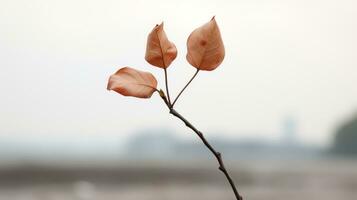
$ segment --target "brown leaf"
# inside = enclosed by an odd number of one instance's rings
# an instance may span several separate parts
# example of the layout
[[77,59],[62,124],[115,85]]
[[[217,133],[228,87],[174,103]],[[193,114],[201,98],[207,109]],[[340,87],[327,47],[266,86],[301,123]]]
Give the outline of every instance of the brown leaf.
[[145,72],[128,67],[125,67],[120,69],[114,74],[110,76],[107,87],[108,90],[113,90],[125,96],[131,96],[141,98],[150,98],[156,90],[157,85],[157,81],[153,75],[149,72]]
[[147,43],[145,59],[148,62],[152,65],[162,68],[167,68],[177,56],[177,51],[176,47],[173,43],[169,41],[164,30],[163,29],[163,23],[159,24],[161,25],[156,25],[153,29],[148,36]]
[[186,59],[190,64],[198,69],[203,70],[210,71],[215,69],[221,64],[223,60],[225,55],[225,51],[219,28],[216,21],[214,16],[209,22],[198,28],[193,31],[190,35],[187,41],[187,52]]

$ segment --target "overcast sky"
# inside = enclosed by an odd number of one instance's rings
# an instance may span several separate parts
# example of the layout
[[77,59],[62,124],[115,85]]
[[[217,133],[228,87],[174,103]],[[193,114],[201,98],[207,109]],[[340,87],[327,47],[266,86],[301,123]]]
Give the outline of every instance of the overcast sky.
[[163,71],[148,64],[144,59],[147,35],[156,24],[164,21],[164,27],[169,38],[178,47],[178,56],[169,69],[169,82],[173,97],[196,70],[185,61],[187,37],[193,29],[207,22],[215,14],[226,48],[226,57],[221,66],[212,72],[201,72],[177,104],[177,109],[200,129],[210,135],[223,132],[229,136],[264,138],[275,140],[280,139],[282,122],[288,117],[294,118],[297,124],[298,139],[306,143],[324,145],[328,144],[336,127],[357,111],[357,23],[356,0],[255,0],[225,1],[193,0],[159,1],[114,1],[64,0],[59,1],[41,0],[0,0],[0,134],[16,136],[20,139],[22,135],[83,134],[88,138],[92,134],[108,134],[124,136],[137,130],[162,127],[171,129],[189,138],[189,131],[181,122],[169,115],[162,101],[156,94],[148,100],[123,97],[106,90],[107,78],[122,66],[129,66],[151,72],[159,79],[159,88],[164,88]]

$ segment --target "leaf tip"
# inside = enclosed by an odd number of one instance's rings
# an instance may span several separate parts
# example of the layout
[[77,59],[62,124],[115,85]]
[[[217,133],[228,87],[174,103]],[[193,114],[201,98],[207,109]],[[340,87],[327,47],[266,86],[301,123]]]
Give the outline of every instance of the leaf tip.
[[112,83],[111,85],[112,81],[111,83],[112,76],[112,74],[109,78],[106,89],[108,90],[106,91],[111,91],[112,89]]
[[164,22],[159,23],[161,24],[156,24],[154,28],[155,31],[156,29],[156,31],[163,28]]

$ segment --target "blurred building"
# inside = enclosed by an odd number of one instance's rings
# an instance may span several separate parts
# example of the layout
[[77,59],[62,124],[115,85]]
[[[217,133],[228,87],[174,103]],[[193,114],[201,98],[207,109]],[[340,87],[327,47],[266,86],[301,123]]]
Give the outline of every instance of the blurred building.
[[335,137],[334,144],[332,151],[340,155],[351,156],[357,156],[357,114],[345,122],[337,129]]
[[[287,118],[283,124],[283,132],[282,140],[278,142],[274,142],[262,139],[237,139],[218,137],[208,139],[213,146],[219,151],[223,153],[224,157],[228,159],[284,159],[297,158],[304,159],[315,158],[321,155],[322,149],[315,147],[309,147],[304,145],[300,145],[296,140],[296,124],[292,118]],[[171,131],[157,129],[159,130],[149,130],[141,131],[130,138],[127,144],[126,149],[127,155],[132,159],[169,159],[210,159],[211,157],[210,153],[198,138],[193,137],[192,140],[183,140],[179,138]]]

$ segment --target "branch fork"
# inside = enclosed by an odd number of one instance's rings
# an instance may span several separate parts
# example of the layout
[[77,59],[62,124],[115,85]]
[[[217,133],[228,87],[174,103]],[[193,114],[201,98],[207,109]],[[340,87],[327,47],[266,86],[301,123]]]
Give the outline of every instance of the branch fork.
[[169,41],[167,36],[163,28],[163,23],[155,26],[148,36],[145,56],[145,60],[152,65],[160,68],[164,70],[166,95],[163,90],[157,90],[157,80],[151,73],[142,71],[129,67],[125,67],[118,70],[115,74],[111,75],[108,82],[107,89],[115,91],[125,96],[131,96],[139,98],[150,98],[154,92],[158,92],[168,108],[170,114],[178,118],[189,128],[194,131],[204,144],[216,158],[219,165],[218,169],[224,174],[231,186],[237,200],[243,200],[238,192],[233,181],[224,165],[221,153],[215,150],[211,144],[206,139],[202,133],[198,130],[186,119],[174,109],[174,105],[185,90],[197,75],[199,71],[211,71],[217,68],[222,62],[225,56],[225,50],[219,29],[214,16],[210,21],[200,27],[196,28],[190,35],[187,40],[187,52],[186,59],[190,65],[196,68],[196,72],[178,94],[172,102],[170,96],[168,82],[168,73],[167,69],[177,56],[177,49],[173,42]]

